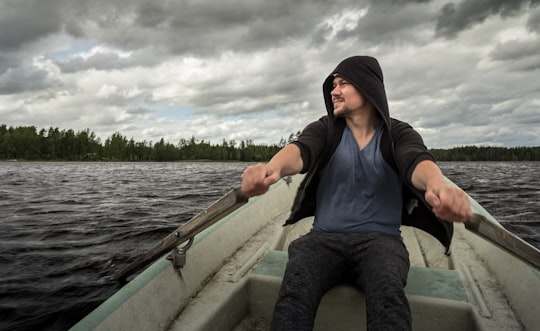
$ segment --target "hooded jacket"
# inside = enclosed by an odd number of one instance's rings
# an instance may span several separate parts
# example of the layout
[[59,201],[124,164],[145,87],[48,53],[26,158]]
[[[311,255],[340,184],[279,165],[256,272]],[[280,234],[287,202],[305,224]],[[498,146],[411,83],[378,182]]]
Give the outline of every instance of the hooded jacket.
[[322,117],[317,121],[310,124],[304,129],[296,141],[291,142],[299,147],[304,166],[301,172],[306,174],[298,190],[289,218],[285,224],[292,224],[303,218],[315,215],[316,195],[321,171],[328,162],[341,140],[346,124],[345,119],[333,116],[333,104],[331,94],[334,76],[339,76],[351,83],[375,108],[384,124],[380,147],[383,158],[389,164],[398,172],[402,181],[403,208],[402,213],[402,224],[417,227],[431,234],[443,244],[448,253],[453,233],[453,224],[439,219],[431,212],[431,208],[424,198],[425,192],[416,189],[412,183],[412,174],[417,164],[425,160],[435,161],[433,157],[427,150],[420,135],[408,124],[390,117],[382,71],[377,60],[367,56],[355,56],[346,59],[339,64],[326,79],[323,84],[323,94],[328,115]]

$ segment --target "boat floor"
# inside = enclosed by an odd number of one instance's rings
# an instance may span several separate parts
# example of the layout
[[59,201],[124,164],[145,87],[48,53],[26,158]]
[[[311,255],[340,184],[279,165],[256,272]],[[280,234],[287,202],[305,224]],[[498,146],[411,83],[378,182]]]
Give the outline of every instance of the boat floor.
[[[273,251],[283,255],[289,243],[307,230],[310,225],[309,219],[295,226],[283,228],[281,218],[277,217],[274,222],[269,223],[239,249],[209,281],[205,287],[197,294],[170,325],[168,330],[216,330],[216,325],[222,326],[218,330],[246,331],[251,330],[269,330],[271,314],[281,279],[254,272],[263,262],[265,256]],[[461,330],[525,330],[522,326],[491,271],[468,243],[464,228],[457,225],[452,248],[453,259],[444,255],[442,246],[422,231],[406,227],[402,228],[403,237],[410,254],[411,268],[418,268],[427,272],[439,270],[449,270],[458,275],[465,294],[463,300],[453,300],[442,298],[433,298],[423,295],[408,294],[413,314],[413,326],[415,330],[453,330],[457,324]],[[350,327],[336,325],[331,321],[324,321],[318,316],[332,316],[337,310],[334,305],[340,305],[340,309],[352,302],[360,308],[345,307],[346,313],[357,315],[347,322],[361,328],[365,323],[365,314],[357,313],[363,304],[363,294],[351,287],[341,286],[324,297],[318,314],[315,330],[326,330],[325,326],[332,325],[332,330],[346,330]],[[278,265],[277,269],[284,268],[284,265]],[[324,308],[331,311],[324,314]]]

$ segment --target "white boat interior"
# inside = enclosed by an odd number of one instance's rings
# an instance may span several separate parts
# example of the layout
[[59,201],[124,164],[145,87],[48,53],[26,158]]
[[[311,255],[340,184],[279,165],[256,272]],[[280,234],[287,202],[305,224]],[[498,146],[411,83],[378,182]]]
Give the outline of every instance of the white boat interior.
[[[186,265],[177,269],[164,256],[132,280],[102,305],[72,328],[74,330],[201,330],[233,330],[269,330],[271,316],[287,260],[287,248],[290,242],[310,230],[312,219],[308,218],[294,225],[283,227],[302,176],[294,176],[291,183],[279,182],[265,195],[251,199],[247,204],[196,236],[193,244],[187,252]],[[437,240],[420,230],[402,226],[402,235],[409,252],[411,264],[406,291],[412,309],[414,330],[540,330],[540,310],[538,303],[540,292],[540,272],[465,229],[462,224],[457,223],[450,256],[444,255],[444,248]],[[366,328],[364,294],[345,283],[335,288],[325,295],[317,313],[315,330],[362,330]],[[483,208],[473,201],[475,211],[496,222]]]

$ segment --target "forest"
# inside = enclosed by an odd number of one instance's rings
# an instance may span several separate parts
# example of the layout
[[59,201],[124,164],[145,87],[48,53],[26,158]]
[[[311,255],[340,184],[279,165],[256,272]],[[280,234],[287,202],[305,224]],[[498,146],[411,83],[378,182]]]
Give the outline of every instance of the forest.
[[[146,141],[136,142],[133,138],[128,139],[119,132],[114,133],[103,142],[92,132],[88,129],[76,132],[72,129],[62,130],[55,128],[37,130],[36,126],[9,127],[5,125],[0,125],[0,160],[37,161],[176,161],[197,160],[220,161],[242,161],[246,162],[267,161],[281,148],[296,138],[301,132],[291,133],[287,140],[283,138],[278,143],[270,145],[256,144],[250,140],[237,141],[224,139],[220,144],[215,144],[192,137],[188,139],[181,139],[175,144],[165,142],[163,138],[155,143]],[[514,147],[510,148],[482,146],[465,146],[448,149],[429,149],[438,161],[540,161],[540,147]]]
[[[38,132],[36,126],[10,127],[0,124],[0,160],[37,161],[172,161],[195,160],[224,161],[267,161],[282,147],[288,142],[283,139],[277,145],[266,145],[256,144],[250,140],[237,142],[233,140],[223,140],[221,144],[215,144],[192,137],[188,139],[180,139],[176,145],[163,140],[154,143],[146,141],[136,142],[133,138],[129,139],[117,132],[108,137],[104,142],[88,129],[76,132],[70,129],[62,130],[56,128],[42,129]],[[296,137],[292,134],[289,139],[291,140]]]

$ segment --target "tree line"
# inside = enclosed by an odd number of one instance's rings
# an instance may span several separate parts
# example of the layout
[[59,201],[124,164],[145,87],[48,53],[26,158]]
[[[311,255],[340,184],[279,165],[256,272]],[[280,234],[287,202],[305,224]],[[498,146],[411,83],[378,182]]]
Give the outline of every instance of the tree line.
[[76,132],[72,129],[64,130],[53,128],[37,130],[35,126],[8,127],[0,124],[0,160],[57,161],[172,161],[195,160],[230,161],[267,161],[281,148],[290,141],[294,140],[299,133],[290,135],[288,141],[283,138],[278,144],[270,145],[256,144],[251,140],[243,140],[239,142],[232,140],[224,140],[218,144],[212,144],[208,141],[200,140],[194,137],[187,139],[180,139],[176,145],[165,141],[163,138],[155,143],[146,141],[136,142],[133,138],[128,139],[117,131],[103,141],[88,129]]
[[[70,129],[64,130],[53,128],[37,130],[35,126],[8,127],[0,124],[0,160],[57,161],[171,161],[194,160],[229,161],[243,161],[248,162],[267,161],[284,146],[297,138],[300,132],[290,134],[287,140],[282,138],[279,143],[270,145],[256,144],[250,140],[237,141],[224,139],[221,143],[215,144],[192,137],[188,139],[180,139],[176,145],[162,139],[155,143],[146,141],[136,142],[133,138],[129,139],[117,132],[108,137],[104,142],[88,129],[76,132]],[[465,146],[449,149],[429,149],[438,161],[540,161],[540,147],[512,147],[514,148]]]
[[540,161],[540,147],[513,147],[509,148],[503,147],[479,146],[465,146],[449,149],[430,149],[430,151],[438,161]]

